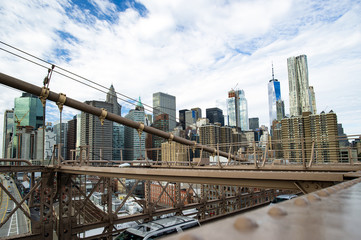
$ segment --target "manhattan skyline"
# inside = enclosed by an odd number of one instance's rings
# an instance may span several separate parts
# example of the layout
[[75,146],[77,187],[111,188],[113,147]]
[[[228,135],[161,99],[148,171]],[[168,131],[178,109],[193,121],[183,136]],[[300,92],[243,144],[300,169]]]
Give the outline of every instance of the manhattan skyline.
[[[165,2],[161,4],[154,1],[122,1],[118,5],[111,1],[77,1],[79,5],[63,0],[40,4],[34,1],[3,1],[0,5],[1,25],[0,41],[14,46],[108,87],[112,84],[117,91],[136,99],[141,96],[142,102],[152,106],[152,93],[162,92],[175,96],[177,100],[177,115],[179,110],[200,107],[205,115],[205,108],[219,107],[226,114],[227,92],[238,84],[238,88],[245,91],[248,103],[249,118],[259,117],[260,125],[269,126],[267,84],[271,76],[270,66],[273,61],[276,78],[280,81],[286,114],[289,114],[287,57],[307,54],[310,85],[314,86],[318,112],[334,110],[348,135],[361,133],[360,117],[361,113],[359,88],[361,72],[361,21],[358,14],[361,10],[360,1],[232,1],[210,4],[206,1],[198,1],[191,4],[180,1]],[[0,72],[13,76],[40,86],[47,73],[45,69],[15,57],[4,51],[0,51]],[[104,93],[86,87],[54,73],[50,83],[50,89],[81,101],[90,100],[105,100]],[[15,98],[22,93],[0,85],[0,118],[3,122],[4,111],[13,107]],[[46,119],[59,119],[56,105],[49,105],[51,109]],[[70,119],[79,112],[68,108],[64,112],[64,118]],[[134,108],[120,100],[124,110]],[[1,48],[14,51],[2,43]]]

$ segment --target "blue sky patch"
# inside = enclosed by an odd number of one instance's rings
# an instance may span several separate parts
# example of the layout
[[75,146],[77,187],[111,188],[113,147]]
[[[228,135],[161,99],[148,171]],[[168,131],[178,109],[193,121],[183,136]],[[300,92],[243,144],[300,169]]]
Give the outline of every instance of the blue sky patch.
[[72,42],[79,43],[79,41],[76,37],[71,34],[67,32],[62,31],[58,30],[60,31],[56,31],[56,33],[61,39],[70,43]]
[[71,60],[70,54],[69,50],[60,48],[56,48],[55,50],[54,48],[54,52],[57,58],[62,59],[67,62],[70,62]]
[[[97,5],[97,4],[87,0],[77,0],[79,1],[73,1],[72,7],[73,5],[74,7],[66,9],[68,13],[68,16],[80,22],[83,22],[83,19],[76,17],[76,15],[71,15],[73,8],[76,7],[80,10],[100,20],[104,20],[106,21],[113,22],[117,21],[119,12],[123,12],[130,8],[134,9],[138,12],[140,16],[144,17],[147,15],[148,11],[144,5],[134,0],[120,0],[122,1],[110,0],[109,2],[115,5],[115,9],[108,9],[105,14]],[[90,19],[86,19],[89,21]]]

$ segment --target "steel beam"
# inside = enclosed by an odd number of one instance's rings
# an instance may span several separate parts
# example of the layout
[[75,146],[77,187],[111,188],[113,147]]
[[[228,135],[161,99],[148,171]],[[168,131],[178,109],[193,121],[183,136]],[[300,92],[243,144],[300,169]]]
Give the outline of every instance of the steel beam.
[[352,165],[339,163],[341,164],[325,164],[313,165],[309,168],[305,169],[302,165],[293,164],[275,165],[266,165],[262,167],[256,167],[250,164],[232,165],[223,165],[222,168],[218,166],[190,166],[192,167],[186,166],[181,166],[173,165],[169,166],[165,165],[151,165],[147,167],[151,168],[155,168],[170,169],[168,168],[178,169],[213,170],[221,169],[223,170],[235,170],[266,171],[291,171],[314,172],[348,172],[361,171],[361,164],[356,164]]
[[55,168],[55,171],[66,173],[77,174],[82,175],[82,174],[116,178],[119,177],[133,179],[176,182],[183,182],[203,184],[223,185],[265,188],[294,189],[298,189],[294,182],[299,181],[327,182],[329,183],[340,182],[344,180],[344,173],[339,173],[333,172],[328,173],[322,172],[289,172],[283,171],[273,172],[269,171],[265,172],[259,171],[238,171],[216,170],[195,170],[175,169],[159,169],[137,168],[127,168],[101,167],[81,166],[83,167],[71,166],[62,166],[59,168]]
[[17,166],[13,165],[9,166],[10,165],[6,165],[4,166],[0,166],[0,172],[4,173],[9,172],[43,172],[45,169],[45,167],[41,166]]

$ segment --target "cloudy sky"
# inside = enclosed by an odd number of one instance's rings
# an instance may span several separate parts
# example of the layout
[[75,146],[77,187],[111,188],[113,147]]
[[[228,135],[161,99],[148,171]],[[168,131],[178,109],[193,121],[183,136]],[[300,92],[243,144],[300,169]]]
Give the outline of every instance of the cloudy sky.
[[[195,0],[191,1],[129,0],[122,1],[98,0],[16,0],[18,1],[0,1],[0,71],[40,86],[48,70],[11,54],[15,53],[30,59],[30,57],[4,44],[10,45],[107,87],[113,84],[116,91],[132,98],[140,97],[145,104],[152,105],[152,93],[161,91],[176,96],[177,109],[201,107],[205,116],[205,108],[218,107],[226,113],[227,92],[234,87],[244,90],[248,101],[249,117],[259,117],[260,124],[269,125],[267,85],[272,76],[271,66],[273,61],[275,76],[281,83],[281,93],[285,103],[287,114],[289,109],[288,92],[287,57],[307,54],[310,85],[314,86],[318,112],[332,110],[337,113],[338,119],[347,134],[361,134],[361,128],[361,86],[361,1],[252,0]],[[55,72],[50,83],[51,90],[79,100],[105,100],[105,93],[83,85]],[[11,109],[14,104],[13,99],[21,95],[19,91],[0,85],[0,120],[6,109]],[[51,104],[47,118],[55,122],[60,117]],[[66,109],[64,118],[69,119],[78,112],[71,109]],[[120,99],[124,109],[133,107]],[[31,59],[47,67],[47,63]]]

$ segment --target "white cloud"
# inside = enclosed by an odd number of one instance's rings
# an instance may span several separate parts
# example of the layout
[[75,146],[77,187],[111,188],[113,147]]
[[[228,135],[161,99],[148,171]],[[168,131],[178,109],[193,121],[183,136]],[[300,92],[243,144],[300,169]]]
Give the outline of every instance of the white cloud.
[[[123,12],[116,12],[116,5],[110,1],[93,0],[89,1],[103,17],[99,18],[65,0],[41,2],[24,1],[3,1],[0,6],[1,27],[0,40],[13,45],[108,87],[113,83],[116,90],[134,98],[142,97],[142,101],[152,106],[152,93],[160,91],[175,95],[177,99],[177,109],[201,107],[204,115],[206,108],[221,106],[226,114],[225,101],[228,91],[238,83],[238,87],[245,90],[249,108],[249,117],[260,117],[260,123],[268,125],[268,111],[267,84],[271,76],[271,62],[275,67],[275,77],[280,80],[282,95],[288,110],[288,84],[286,59],[292,55],[304,54],[308,56],[310,84],[315,87],[318,110],[333,109],[338,115],[339,121],[343,123],[346,133],[361,133],[361,128],[356,119],[357,115],[360,111],[358,87],[360,83],[361,23],[359,16],[360,2],[348,1],[215,1],[163,1],[155,0],[139,1],[149,10],[144,18],[135,9],[129,8]],[[47,70],[0,51],[0,71],[40,86]],[[70,97],[80,100],[105,99],[105,94],[70,80],[58,74],[54,74],[50,84],[51,90],[65,93]],[[2,91],[0,112],[13,107],[13,98],[20,96],[19,92],[0,86]],[[62,51],[69,54],[60,57],[56,54]]]

